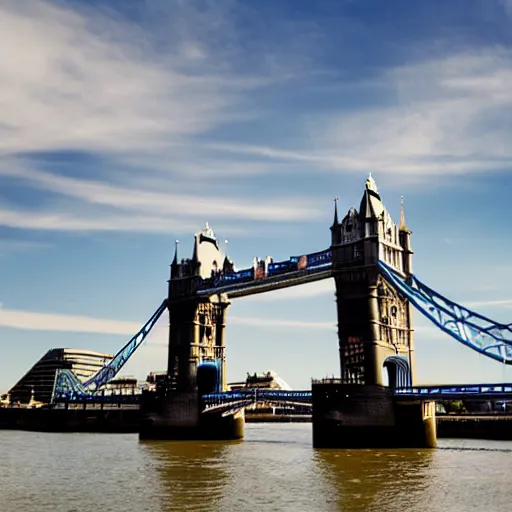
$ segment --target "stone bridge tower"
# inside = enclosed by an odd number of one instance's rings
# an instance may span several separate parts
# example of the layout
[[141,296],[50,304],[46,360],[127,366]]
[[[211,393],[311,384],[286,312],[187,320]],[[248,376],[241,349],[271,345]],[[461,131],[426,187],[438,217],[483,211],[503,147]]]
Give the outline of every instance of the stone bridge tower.
[[408,300],[397,293],[380,275],[378,264],[379,259],[391,266],[405,278],[411,273],[411,231],[406,227],[402,203],[400,224],[395,223],[383,204],[374,180],[370,174],[366,181],[364,193],[358,210],[351,208],[340,223],[338,219],[337,204],[333,224],[331,228],[334,278],[336,287],[339,349],[342,382],[348,384],[389,385],[407,385],[412,383],[414,370],[414,347],[410,305]]
[[233,264],[226,256],[222,256],[213,232],[207,224],[205,229],[195,234],[193,257],[178,261],[178,241],[171,269],[168,296],[169,324],[168,366],[166,382],[156,392],[143,394],[141,405],[142,420],[139,435],[141,439],[231,439],[243,437],[244,415],[224,417],[203,413],[200,395],[227,390],[226,379],[225,336],[226,312],[230,302],[225,294],[204,295],[199,292],[201,284],[221,268],[225,271],[232,271]]
[[337,303],[339,352],[341,367],[341,379],[328,379],[312,382],[313,417],[313,445],[318,448],[431,447],[436,445],[435,403],[421,400],[406,403],[393,394],[393,387],[412,385],[414,370],[414,347],[410,302],[394,290],[383,278],[379,270],[379,261],[385,262],[405,279],[412,273],[411,261],[412,253],[410,242],[411,232],[406,228],[402,204],[400,223],[395,224],[382,202],[375,182],[370,175],[366,182],[364,194],[358,211],[352,207],[340,223],[336,209],[332,228],[333,276],[335,280]]
[[230,263],[226,257],[222,257],[215,235],[207,223],[206,228],[196,234],[194,240],[194,251],[191,259],[185,259],[178,263],[178,244],[171,267],[171,275],[168,298],[170,323],[169,330],[169,356],[167,370],[171,389],[182,391],[197,391],[197,368],[202,361],[211,361],[217,363],[221,382],[219,391],[226,389],[226,342],[225,338],[226,310],[230,303],[226,295],[198,296],[196,292],[200,283],[205,279],[209,279],[214,271]]
[[226,257],[222,257],[214,233],[208,226],[195,235],[193,255],[191,259],[183,259],[179,264],[177,253],[177,245],[174,259],[171,265],[171,277],[169,281],[168,301],[170,318],[169,339],[168,374],[171,389],[182,391],[197,391],[197,368],[202,361],[216,361],[221,381],[219,391],[226,389],[225,331],[226,319],[226,310],[230,303],[226,295],[222,294],[211,296],[197,296],[197,289],[202,280],[210,278],[213,272],[232,263]]

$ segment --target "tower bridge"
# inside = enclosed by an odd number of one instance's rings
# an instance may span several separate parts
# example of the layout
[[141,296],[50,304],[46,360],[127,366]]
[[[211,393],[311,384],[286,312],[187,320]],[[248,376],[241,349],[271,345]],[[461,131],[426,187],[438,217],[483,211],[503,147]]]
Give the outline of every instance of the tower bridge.
[[[399,222],[394,222],[383,203],[374,179],[369,175],[358,210],[352,207],[340,221],[336,199],[330,247],[276,261],[271,258],[255,259],[252,266],[238,270],[227,254],[222,254],[213,231],[208,225],[195,235],[192,258],[179,259],[177,243],[168,283],[168,295],[146,324],[104,368],[83,384],[70,370],[59,370],[55,388],[55,399],[89,396],[102,390],[142,343],[162,313],[168,309],[170,321],[167,378],[155,393],[143,393],[141,408],[144,416],[140,433],[141,438],[230,438],[243,436],[243,408],[258,399],[274,403],[288,402],[313,407],[313,442],[315,446],[435,446],[435,416],[433,401],[449,397],[484,396],[512,396],[511,384],[420,387],[415,380],[415,355],[412,307],[416,308],[442,331],[480,354],[505,364],[512,364],[512,324],[501,324],[451,301],[423,283],[413,274],[411,232],[407,226],[402,202]],[[228,392],[226,381],[226,336],[227,311],[233,299],[328,278],[335,280],[340,378],[312,382],[312,391]]]

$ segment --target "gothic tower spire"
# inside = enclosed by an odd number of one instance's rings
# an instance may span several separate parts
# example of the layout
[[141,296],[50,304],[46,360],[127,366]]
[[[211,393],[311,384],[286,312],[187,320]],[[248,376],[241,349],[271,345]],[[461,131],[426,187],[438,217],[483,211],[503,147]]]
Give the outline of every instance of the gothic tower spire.
[[337,226],[339,223],[338,214],[338,210],[337,206],[339,198],[340,197],[336,196],[333,198],[334,202],[334,214],[333,227]]
[[412,256],[413,252],[411,246],[411,237],[412,231],[407,227],[405,219],[403,195],[401,198],[400,225],[399,223],[399,242],[403,250],[402,255],[402,267],[403,271],[406,275],[410,275],[412,272]]
[[173,260],[171,264],[171,278],[177,277],[179,272],[178,254],[178,250],[179,240],[175,240],[175,251]]
[[406,225],[404,209],[404,198],[405,197],[401,196],[401,203],[400,218],[399,231],[404,232],[409,232],[409,230]]
[[340,243],[340,238],[341,226],[339,222],[337,203],[338,203],[339,197],[336,196],[333,198],[334,202],[334,217],[332,226],[330,227],[331,233],[331,245],[336,245]]
[[178,250],[179,240],[175,240],[175,252],[172,264],[175,265],[179,264],[178,263]]

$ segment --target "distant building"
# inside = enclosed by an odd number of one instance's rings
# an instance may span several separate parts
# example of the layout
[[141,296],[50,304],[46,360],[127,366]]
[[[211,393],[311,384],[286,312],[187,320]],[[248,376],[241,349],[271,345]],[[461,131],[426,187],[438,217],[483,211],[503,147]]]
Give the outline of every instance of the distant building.
[[11,403],[27,404],[31,399],[45,403],[50,403],[52,398],[57,370],[62,369],[70,369],[82,382],[96,373],[113,359],[113,355],[86,350],[64,348],[50,349],[13,387],[9,392]]
[[120,376],[109,381],[104,388],[106,394],[117,394],[121,395],[132,394],[140,394],[140,387],[139,382],[137,378],[133,376]]
[[243,389],[252,389],[256,388],[261,389],[276,389],[291,390],[291,387],[273,371],[268,371],[260,374],[256,373],[252,374],[248,373],[245,381],[231,383],[227,386],[233,391]]

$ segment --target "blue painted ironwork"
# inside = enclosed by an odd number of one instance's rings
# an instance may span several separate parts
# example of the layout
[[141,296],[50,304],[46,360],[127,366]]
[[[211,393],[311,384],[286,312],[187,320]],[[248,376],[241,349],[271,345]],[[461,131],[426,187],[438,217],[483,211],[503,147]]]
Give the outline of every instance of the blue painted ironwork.
[[142,328],[114,357],[109,364],[104,367],[97,373],[84,383],[84,387],[87,388],[94,385],[94,389],[99,389],[113,379],[137,349],[143,342],[147,336],[167,307],[167,300],[164,300],[160,306]]
[[396,271],[381,260],[379,264],[381,273],[396,290],[403,295],[425,316],[442,330],[463,344],[488,357],[506,364],[512,364],[512,324],[504,324],[498,323],[450,300],[426,286],[413,275],[409,276],[405,279],[398,275]]
[[[198,287],[198,295],[206,295],[215,292],[219,293],[237,289],[241,286],[260,286],[269,281],[281,277],[297,280],[304,276],[321,273],[330,270],[332,265],[332,252],[329,248],[328,250],[307,254],[300,256],[293,256],[286,260],[278,262],[272,262],[259,268],[259,272],[256,272],[254,267],[234,272],[226,272],[220,271],[214,274],[211,278],[203,280]],[[330,277],[327,273],[325,277]]]
[[312,396],[311,391],[268,390],[255,388],[249,389],[203,395],[202,400],[205,407],[205,411],[222,409],[224,405],[226,409],[233,408],[242,408],[257,402],[264,402],[294,404],[300,406],[311,406],[312,400]]
[[492,398],[507,397],[512,398],[512,383],[506,383],[504,384],[479,384],[428,386],[403,387],[395,389],[393,392],[394,396],[409,398],[421,398],[433,400],[441,400],[457,398],[469,398],[473,397],[482,398]]
[[255,402],[252,400],[241,400],[243,401],[238,400],[238,401],[219,403],[221,404],[206,404],[205,409],[201,412],[206,413],[233,412],[247,407],[253,404]]
[[54,393],[54,397],[60,399],[64,397],[89,395],[97,391],[104,386],[115,377],[133,354],[141,345],[167,307],[167,300],[165,299],[159,307],[141,329],[114,357],[110,362],[90,378],[86,381],[82,383],[72,371],[68,369],[58,370],[56,378]]
[[[231,411],[244,408],[257,402],[268,402],[292,404],[302,407],[312,407],[312,396],[310,391],[294,391],[249,389],[244,390],[203,395],[202,400],[205,407],[205,412]],[[393,390],[393,395],[399,399],[410,400],[432,400],[436,401],[458,399],[479,398],[484,399],[507,398],[512,399],[512,382],[502,384],[473,384],[403,387],[399,387]]]
[[71,370],[67,369],[59,369],[57,372],[52,401],[53,402],[67,397],[72,398],[85,395],[88,393],[83,384]]
[[[75,404],[87,404],[88,406],[101,405],[112,405],[121,404],[131,408],[139,406],[142,388],[135,388],[127,393],[112,389],[105,389],[95,392],[88,390],[81,388],[68,389],[54,394],[52,401],[52,405]],[[75,375],[72,373],[70,374],[76,379]]]

